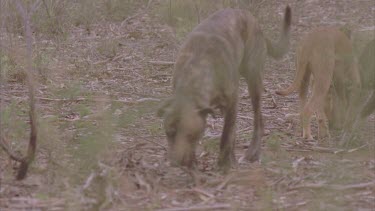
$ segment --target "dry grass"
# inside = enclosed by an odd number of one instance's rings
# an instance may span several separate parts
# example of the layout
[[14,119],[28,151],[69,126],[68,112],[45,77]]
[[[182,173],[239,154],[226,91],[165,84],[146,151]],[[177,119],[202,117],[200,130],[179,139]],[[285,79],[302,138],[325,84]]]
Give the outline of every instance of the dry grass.
[[[207,132],[198,149],[201,184],[194,187],[193,180],[186,172],[168,165],[166,154],[166,143],[161,120],[154,115],[160,100],[171,95],[172,66],[152,63],[148,61],[173,61],[183,38],[198,22],[206,17],[216,9],[229,6],[243,8],[248,7],[258,17],[267,37],[277,36],[281,14],[286,3],[291,4],[293,12],[292,52],[281,62],[268,61],[265,72],[265,86],[270,92],[292,79],[294,66],[294,51],[296,43],[302,35],[317,25],[351,22],[356,23],[354,30],[364,28],[375,18],[370,11],[374,6],[372,1],[363,1],[356,3],[349,1],[308,1],[286,0],[271,2],[258,0],[242,1],[182,1],[154,0],[146,12],[147,1],[96,0],[92,1],[59,1],[45,0],[49,13],[42,4],[33,18],[35,35],[33,63],[38,71],[40,82],[37,93],[40,116],[40,145],[28,178],[22,182],[13,181],[14,165],[0,150],[0,210],[25,210],[33,206],[48,210],[151,210],[167,208],[226,207],[221,210],[247,210],[251,208],[259,210],[318,210],[371,209],[373,205],[374,185],[367,182],[374,181],[373,137],[374,115],[370,117],[363,127],[364,133],[356,143],[343,151],[338,151],[334,142],[300,140],[298,117],[289,122],[285,120],[285,113],[297,113],[297,95],[286,98],[275,97],[278,107],[274,110],[272,96],[267,92],[263,97],[263,113],[267,122],[261,164],[240,163],[227,175],[221,175],[216,168],[219,137],[222,127],[222,117],[209,118]],[[9,19],[0,32],[1,46],[6,45],[0,53],[1,71],[1,134],[6,136],[13,150],[23,152],[28,134],[27,109],[27,95],[21,74],[24,67],[24,52],[22,29],[13,13],[0,13]],[[245,84],[241,82],[236,157],[240,157],[249,143],[252,125],[251,107]],[[11,1],[1,1],[2,6],[11,8]]]

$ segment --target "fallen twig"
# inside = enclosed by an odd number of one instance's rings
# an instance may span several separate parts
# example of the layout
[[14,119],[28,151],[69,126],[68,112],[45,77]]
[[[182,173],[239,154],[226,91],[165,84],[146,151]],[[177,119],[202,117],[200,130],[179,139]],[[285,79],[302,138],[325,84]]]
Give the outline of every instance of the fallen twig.
[[285,180],[286,177],[284,176],[282,177],[281,177],[275,181],[270,184],[271,187],[274,187],[284,180]]
[[[122,26],[130,20],[133,19],[138,16],[142,14],[143,14],[145,13],[140,13],[140,12],[132,16],[127,17],[124,21],[122,21],[120,25]],[[147,11],[149,8],[152,2],[152,0],[149,0],[145,9]]]
[[303,149],[299,149],[291,148],[287,148],[284,150],[289,151],[304,152],[310,152],[313,150]]
[[59,102],[77,102],[84,101],[103,102],[116,102],[128,104],[133,104],[145,102],[150,101],[159,102],[160,100],[161,99],[151,98],[143,98],[136,100],[132,101],[124,100],[116,100],[104,98],[69,98],[71,99],[63,98],[52,98],[38,97],[38,100],[44,101]]
[[142,188],[142,186],[146,188],[147,193],[150,193],[152,189],[150,184],[145,181],[142,176],[140,176],[136,171],[135,176],[138,182],[139,186],[141,186]]
[[110,58],[100,61],[92,63],[94,65],[99,65],[107,63],[111,61],[113,59]]
[[177,192],[190,192],[197,193],[199,198],[203,201],[207,202],[209,200],[215,197],[216,196],[210,193],[205,190],[195,187],[196,188],[189,189],[185,189],[177,190]]
[[265,88],[264,87],[264,92],[269,94],[271,97],[271,99],[273,106],[267,107],[268,108],[273,109],[278,107],[275,99],[274,95]]
[[149,61],[150,64],[159,65],[174,65],[175,63],[176,62],[166,61],[154,61],[153,60]]
[[167,147],[162,144],[152,140],[145,138],[143,139],[146,140],[148,142],[155,144],[159,146],[164,150],[167,151]]
[[349,153],[354,152],[367,146],[367,144],[365,144],[359,147],[348,150],[346,151]]
[[216,188],[216,191],[219,191],[226,187],[234,178],[235,176],[235,174],[233,174],[228,176],[227,176],[225,180],[219,184]]
[[370,187],[375,186],[375,180],[373,180],[373,181],[365,183],[354,184],[346,185],[331,185],[323,183],[310,184],[306,184],[292,187],[289,189],[293,190],[295,189],[310,188],[315,188],[319,189],[323,188],[327,189],[340,190],[357,189],[361,189]]
[[304,201],[294,204],[289,204],[282,206],[278,207],[279,210],[286,210],[287,208],[291,208],[295,209],[295,208],[306,205],[309,201]]
[[305,157],[302,157],[298,159],[294,161],[293,161],[292,165],[294,172],[297,172],[297,170],[299,163],[305,159]]
[[129,20],[133,19],[141,14],[142,13],[138,13],[132,16],[127,17],[124,21],[122,21],[120,25],[121,25],[121,27],[125,25],[123,24],[126,24]]
[[82,190],[86,190],[89,186],[90,187],[91,184],[93,180],[97,175],[96,173],[92,172],[86,180],[82,188]]
[[321,152],[326,153],[334,153],[340,149],[330,148],[328,148],[316,146],[309,148],[313,151]]
[[197,188],[193,188],[194,191],[200,194],[204,195],[209,198],[213,198],[215,196],[213,194],[209,193],[209,192],[202,189]]
[[174,208],[158,209],[154,211],[186,211],[203,210],[208,210],[225,209],[230,209],[231,207],[231,205],[229,204],[213,204],[215,205],[210,205],[194,206],[182,208]]
[[331,153],[335,154],[344,153],[351,153],[359,150],[367,146],[367,144],[366,144],[359,147],[348,150],[333,148],[329,148],[317,146],[309,147],[302,149],[296,149],[292,147],[288,147],[284,150],[289,151],[306,152],[314,151],[324,153]]

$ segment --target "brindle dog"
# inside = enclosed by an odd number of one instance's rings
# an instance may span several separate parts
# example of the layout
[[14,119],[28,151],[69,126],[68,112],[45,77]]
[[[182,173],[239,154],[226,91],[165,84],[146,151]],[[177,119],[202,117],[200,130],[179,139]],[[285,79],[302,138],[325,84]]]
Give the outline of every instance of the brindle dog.
[[341,145],[347,144],[354,134],[352,134],[354,130],[356,130],[360,123],[361,122],[374,112],[375,108],[375,39],[367,44],[360,57],[359,62],[359,66],[360,72],[363,91],[370,91],[371,95],[365,104],[362,108],[354,123],[350,129],[346,128],[341,139]]
[[195,166],[195,149],[198,141],[204,132],[207,114],[212,113],[214,109],[220,109],[224,115],[224,125],[220,144],[219,167],[226,172],[235,161],[234,151],[235,139],[235,127],[237,110],[238,94],[240,76],[246,78],[254,112],[254,129],[252,141],[245,157],[252,162],[259,159],[262,135],[264,127],[261,112],[261,95],[263,90],[262,73],[267,54],[276,59],[280,58],[288,51],[290,33],[291,17],[291,8],[286,6],[281,35],[277,43],[273,43],[265,37],[257,21],[248,11],[236,9],[225,9],[215,13],[201,23],[189,34],[178,55],[175,67],[173,85],[174,93],[172,97],[165,102],[158,112],[159,116],[164,116],[164,126],[168,141],[170,161],[174,164],[186,166],[190,168]]

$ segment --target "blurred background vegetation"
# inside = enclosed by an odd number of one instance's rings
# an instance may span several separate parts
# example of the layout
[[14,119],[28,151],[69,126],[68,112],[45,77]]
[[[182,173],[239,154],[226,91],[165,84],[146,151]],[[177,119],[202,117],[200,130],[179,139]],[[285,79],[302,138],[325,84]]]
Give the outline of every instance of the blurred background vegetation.
[[[164,80],[163,72],[166,68],[154,69],[146,64],[131,70],[104,64],[108,61],[118,62],[121,55],[126,57],[120,61],[126,64],[154,53],[148,43],[141,47],[145,54],[133,55],[133,49],[123,50],[125,38],[129,42],[147,36],[163,37],[162,32],[151,33],[142,31],[142,18],[149,17],[157,19],[166,28],[172,30],[177,42],[181,42],[187,34],[199,23],[215,11],[227,7],[247,9],[262,21],[266,19],[280,23],[280,14],[273,12],[269,14],[261,14],[273,2],[261,0],[70,0],[42,0],[38,9],[32,16],[33,42],[33,53],[32,57],[38,88],[37,96],[39,97],[38,110],[40,117],[38,121],[39,132],[37,157],[29,175],[33,184],[42,184],[36,194],[37,198],[62,197],[67,199],[66,210],[82,210],[82,202],[86,203],[84,207],[90,210],[104,208],[113,200],[120,200],[121,196],[108,195],[111,190],[121,186],[122,169],[113,168],[113,164],[127,166],[142,163],[141,159],[127,151],[121,151],[125,136],[131,147],[137,148],[136,138],[145,132],[144,140],[150,137],[164,139],[163,132],[160,122],[154,119],[158,101],[147,102],[125,103],[117,98],[133,98],[132,93],[137,91],[137,96],[154,90],[138,91],[135,86],[139,78],[122,79],[122,83],[112,83],[113,93],[93,86],[98,81],[113,80],[107,70],[111,68],[123,71],[125,75],[130,73],[151,80]],[[0,135],[6,138],[12,150],[19,154],[25,154],[29,134],[28,109],[25,67],[26,53],[22,18],[17,11],[13,0],[0,0]],[[277,132],[266,139],[268,152],[264,156],[264,162],[274,165],[277,160],[287,159],[289,155],[281,146],[281,140],[291,139],[284,134]],[[0,182],[14,177],[13,173],[14,163],[10,162],[5,153],[0,150]],[[210,138],[203,143],[204,151],[210,154],[217,154],[219,147],[217,138]],[[140,20],[126,35],[122,35],[123,26],[140,16]],[[373,34],[357,33],[354,38],[363,46]],[[272,203],[272,198],[268,191],[262,195],[267,206]],[[287,171],[292,171],[289,161],[276,163]],[[0,193],[0,197],[21,192],[9,190]],[[354,147],[369,143],[373,147],[368,139],[354,143]],[[120,86],[129,86],[129,93],[121,92]],[[31,4],[37,0],[21,0],[25,4]],[[151,209],[160,207],[160,203],[156,201]],[[247,134],[240,138],[248,140],[251,136]],[[170,89],[164,83],[160,90]],[[362,47],[358,47],[355,52],[359,54]],[[123,158],[125,152],[132,158]],[[163,48],[162,44],[157,43],[157,48]],[[165,73],[171,75],[171,67]],[[167,40],[167,45],[175,40]],[[165,58],[171,60],[169,53]],[[139,87],[148,88],[146,84]],[[125,81],[133,81],[130,85]],[[114,93],[119,94],[113,98]]]

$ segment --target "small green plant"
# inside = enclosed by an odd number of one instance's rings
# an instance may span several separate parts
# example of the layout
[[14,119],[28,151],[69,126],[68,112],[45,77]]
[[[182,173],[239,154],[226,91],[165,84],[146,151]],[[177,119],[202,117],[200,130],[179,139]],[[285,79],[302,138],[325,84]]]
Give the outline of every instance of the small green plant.
[[72,9],[73,4],[63,0],[42,0],[42,4],[37,13],[34,14],[32,18],[33,20],[35,31],[43,34],[49,36],[66,38],[70,27],[70,18],[69,13]]
[[118,54],[119,48],[119,42],[116,40],[112,39],[109,39],[105,40],[98,45],[97,50],[99,53],[100,54],[108,58],[112,58],[116,56]]
[[110,20],[117,21],[122,21],[126,18],[132,15],[137,7],[141,4],[146,4],[144,3],[148,1],[142,0],[144,1],[136,0],[105,0],[104,3],[104,8],[103,12],[105,17]]
[[267,138],[266,141],[267,148],[274,153],[276,153],[280,151],[281,149],[281,143],[284,136],[283,134],[275,132],[275,133],[270,134]]
[[273,201],[275,197],[274,194],[275,194],[273,190],[270,188],[266,188],[259,191],[260,195],[260,202],[261,210],[271,211],[275,209],[274,208]]
[[38,52],[35,57],[34,60],[34,67],[37,71],[40,77],[43,81],[48,81],[46,80],[50,78],[50,70],[48,67],[49,62],[51,58],[49,58],[49,56],[40,52]]
[[79,104],[75,105],[73,109],[74,111],[78,112],[78,113],[81,118],[87,116],[92,113],[92,109],[88,106],[84,104]]
[[11,103],[1,110],[0,116],[1,126],[1,131],[5,136],[11,143],[17,149],[13,151],[23,150],[22,143],[26,143],[25,140],[27,140],[29,134],[27,133],[29,126],[26,121],[27,115],[27,106],[26,102],[19,102],[12,100]]
[[154,13],[161,17],[162,21],[168,24],[176,29],[176,34],[178,38],[183,38],[186,34],[192,30],[194,26],[198,23],[198,18],[194,11],[194,1],[174,0],[172,1],[165,1],[158,7],[154,9]]
[[278,165],[283,167],[282,169],[286,171],[290,170],[291,168],[290,161],[289,163],[289,158],[290,154],[288,153],[282,148],[281,143],[289,139],[288,138],[284,133],[275,132],[267,136],[267,137],[265,141],[267,149],[262,155],[262,162],[265,166],[269,162],[274,162],[272,161],[278,160]]
[[[144,118],[148,118],[148,116],[155,116],[155,112],[157,107],[159,106],[159,102],[145,102],[137,105],[133,107],[129,107],[121,108],[122,112],[118,117],[118,126],[122,128],[126,128],[132,125],[142,125],[143,128],[145,124],[143,121]],[[159,123],[147,123],[146,122],[146,127],[151,133],[160,134],[161,130]],[[116,110],[116,106],[114,106],[112,110],[114,111]]]
[[219,152],[219,145],[220,141],[218,139],[214,138],[206,140],[204,140],[202,145],[203,145],[204,152],[205,150],[206,152],[215,154]]
[[17,47],[12,45],[11,49],[2,51],[2,54],[0,54],[0,62],[1,68],[0,68],[2,80],[18,82],[22,83],[25,82],[26,78],[26,74],[24,70],[25,66],[25,50],[22,48]]
[[75,2],[75,6],[70,13],[72,18],[72,21],[75,26],[84,26],[88,33],[90,33],[92,23],[96,22],[100,17],[99,12],[97,8],[98,6],[99,0],[83,0]]
[[75,99],[79,97],[84,97],[82,96],[89,97],[90,95],[90,93],[84,89],[80,83],[74,81],[69,84],[51,84],[51,90],[53,93],[57,98],[70,99]]
[[[0,72],[1,78],[5,81],[11,81],[15,82],[24,83],[26,79],[26,75],[25,71],[27,71],[25,64],[26,58],[26,49],[23,47],[15,46],[11,46],[0,53],[0,67],[1,65]],[[49,76],[49,71],[47,67],[50,60],[44,53],[37,52],[33,59],[33,68],[38,71],[34,73],[36,77],[37,76],[45,81]]]
[[160,127],[160,123],[156,122],[153,122],[147,125],[145,125],[145,128],[152,134],[150,135],[155,135],[163,133],[162,132],[162,128]]
[[193,1],[179,0],[165,0],[160,3],[160,6],[154,8],[153,13],[160,17],[162,21],[166,23],[175,28],[176,32],[177,38],[182,39],[188,33],[198,24],[207,17],[214,12],[220,9],[231,7],[232,8],[251,8],[256,4],[260,4],[261,0],[252,0],[252,3],[248,0],[226,0],[222,1],[212,0],[207,0],[201,1],[197,0]]
[[139,115],[137,111],[133,109],[129,109],[120,115],[119,119],[119,123],[118,123],[120,127],[125,127],[135,123],[136,121],[139,117]]

